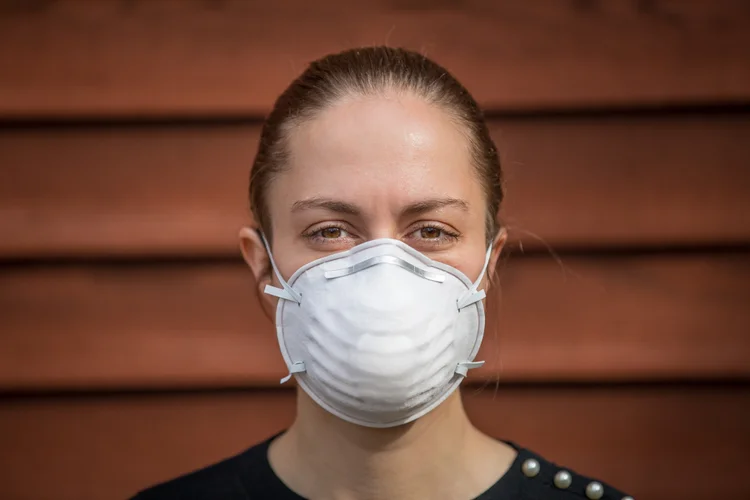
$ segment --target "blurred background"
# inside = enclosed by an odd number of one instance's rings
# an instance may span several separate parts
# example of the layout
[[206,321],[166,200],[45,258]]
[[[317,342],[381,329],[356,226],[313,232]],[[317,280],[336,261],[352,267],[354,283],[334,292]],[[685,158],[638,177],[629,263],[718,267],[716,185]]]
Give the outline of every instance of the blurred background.
[[249,1],[1,0],[0,5],[0,499],[114,499],[240,451],[286,427],[294,417],[294,388],[277,386],[285,372],[271,323],[260,312],[251,276],[241,261],[235,235],[247,220],[247,182],[262,119],[281,90],[314,58],[358,45],[385,44],[419,50],[450,69],[482,103],[504,161],[508,195],[503,215],[513,239],[501,276],[481,358],[489,363],[464,386],[465,403],[475,423],[493,435],[515,441],[556,461],[625,489],[639,499],[750,499],[750,173],[750,2],[739,0],[323,0]]

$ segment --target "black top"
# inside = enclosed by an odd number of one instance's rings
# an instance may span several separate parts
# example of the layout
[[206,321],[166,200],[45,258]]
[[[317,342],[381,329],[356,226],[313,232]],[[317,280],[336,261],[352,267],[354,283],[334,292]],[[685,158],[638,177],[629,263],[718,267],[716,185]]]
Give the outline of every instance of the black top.
[[[273,471],[268,460],[268,449],[272,438],[237,455],[215,464],[145,490],[131,500],[247,500],[252,499],[305,500],[286,486]],[[603,496],[587,496],[586,488],[594,480],[579,475],[570,470],[559,467],[526,449],[520,448],[513,443],[506,443],[517,450],[517,456],[510,468],[496,483],[475,500],[578,500],[582,499],[621,500],[628,497],[623,493],[603,483]],[[562,470],[568,471],[572,480],[568,488],[562,489],[555,485],[555,475]],[[529,467],[529,460],[536,460],[539,473],[529,478],[524,471],[528,472],[535,467]]]

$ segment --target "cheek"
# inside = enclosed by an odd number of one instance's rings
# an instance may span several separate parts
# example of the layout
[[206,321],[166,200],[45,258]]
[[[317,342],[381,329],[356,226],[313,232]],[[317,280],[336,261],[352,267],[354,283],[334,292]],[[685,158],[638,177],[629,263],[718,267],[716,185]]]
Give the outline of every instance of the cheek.
[[278,304],[279,299],[273,296],[264,293],[262,300],[266,309],[266,313],[272,320],[276,319],[274,315]]
[[[281,251],[281,245],[279,245],[277,250],[274,255],[278,269],[283,278],[288,282],[295,271],[308,262],[314,260],[314,258],[305,259],[304,255],[303,255],[298,252],[289,252],[290,247],[286,247],[286,250]],[[278,284],[278,277],[274,275],[273,277],[273,281]]]
[[[273,257],[277,267],[282,277],[288,282],[292,275],[300,268],[306,264],[320,257],[318,253],[312,251],[297,237],[297,233],[288,228],[280,227],[278,231],[276,225],[274,225],[273,252]],[[278,285],[278,280],[273,272],[272,280]]]
[[[471,245],[467,244],[462,248],[458,249],[450,255],[441,256],[437,255],[430,256],[432,259],[455,268],[460,271],[473,283],[479,276],[483,268],[486,254],[486,250],[483,246],[484,240],[480,242]],[[487,279],[486,274],[482,281],[482,285],[486,284]],[[483,288],[480,285],[479,289]]]

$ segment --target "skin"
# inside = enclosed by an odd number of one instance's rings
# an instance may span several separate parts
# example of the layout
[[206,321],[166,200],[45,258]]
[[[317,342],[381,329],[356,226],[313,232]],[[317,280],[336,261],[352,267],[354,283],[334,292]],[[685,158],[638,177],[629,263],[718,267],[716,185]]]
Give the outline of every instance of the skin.
[[[371,239],[388,238],[400,239],[433,259],[451,265],[475,280],[481,271],[486,251],[485,217],[486,201],[470,158],[466,136],[446,112],[413,95],[391,92],[379,96],[349,97],[333,104],[315,117],[294,127],[289,139],[290,167],[272,181],[267,197],[272,223],[272,252],[283,278],[288,279],[300,266],[331,253],[340,252]],[[309,499],[439,499],[474,498],[486,490],[506,472],[516,455],[512,448],[479,432],[467,418],[458,391],[431,412],[412,423],[388,429],[372,429],[348,423],[324,411],[302,391],[297,391],[297,417],[290,429],[271,444],[268,457],[276,474],[294,491]],[[266,284],[280,285],[271,272],[268,257],[255,227],[246,227],[240,233],[242,252],[262,291]],[[505,240],[504,231],[495,237],[488,275],[494,268]],[[278,299],[261,293],[263,307],[272,315]],[[485,277],[482,287],[490,286]]]

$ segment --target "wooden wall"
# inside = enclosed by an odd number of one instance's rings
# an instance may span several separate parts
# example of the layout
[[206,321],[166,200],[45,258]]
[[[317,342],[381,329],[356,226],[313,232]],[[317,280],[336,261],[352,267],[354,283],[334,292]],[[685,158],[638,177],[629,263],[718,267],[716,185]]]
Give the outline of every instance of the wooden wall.
[[513,250],[501,272],[501,291],[482,353],[489,365],[471,378],[463,393],[472,418],[487,432],[519,442],[560,462],[618,485],[641,499],[750,498],[750,313],[750,4],[742,0],[470,0],[382,0],[309,2],[62,0],[21,2],[0,0],[0,499],[122,499],[147,485],[236,453],[287,425],[293,417],[293,390],[276,386],[284,370],[270,324],[259,311],[251,277],[239,259],[235,234],[246,219],[246,184],[262,118],[278,93],[313,57],[357,45],[386,43],[421,50],[451,69],[484,105],[509,178],[505,219],[511,227]]

